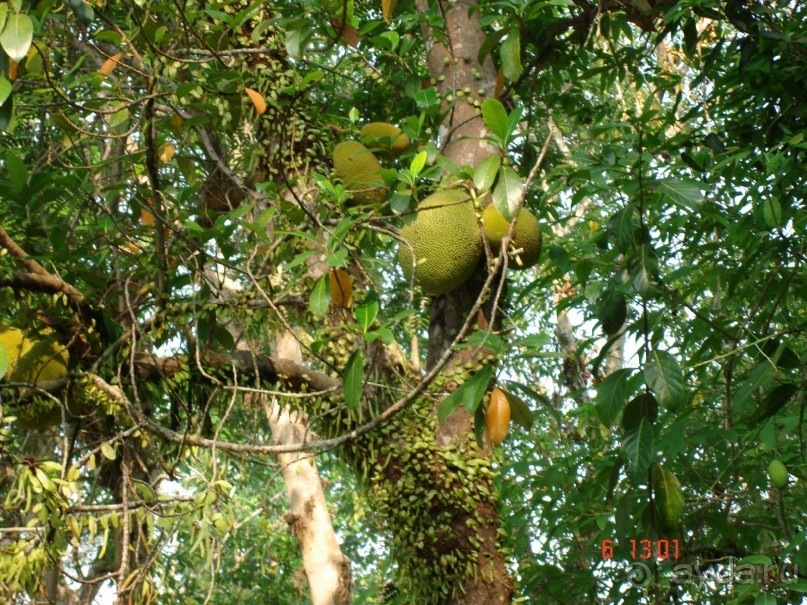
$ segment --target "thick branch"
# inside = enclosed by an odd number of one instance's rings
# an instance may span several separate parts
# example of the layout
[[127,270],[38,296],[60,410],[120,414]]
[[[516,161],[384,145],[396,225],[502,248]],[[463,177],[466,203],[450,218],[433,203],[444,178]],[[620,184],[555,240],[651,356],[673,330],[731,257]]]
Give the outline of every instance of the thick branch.
[[[314,371],[302,364],[286,359],[261,355],[256,355],[249,351],[238,350],[230,355],[208,351],[203,355],[203,361],[214,369],[222,369],[231,366],[240,372],[251,374],[257,373],[262,379],[272,383],[281,382],[298,392],[307,386],[316,391],[335,392],[341,390],[341,381],[320,372]],[[138,378],[145,380],[155,380],[173,376],[191,361],[187,356],[178,356],[167,358],[160,358],[153,356],[139,355],[135,361]]]
[[78,305],[82,304],[84,297],[76,288],[50,273],[38,262],[13,240],[0,224],[0,245],[9,251],[11,255],[20,259],[22,263],[29,271],[29,283],[38,284],[39,289],[47,287],[49,291],[64,293],[74,304]]

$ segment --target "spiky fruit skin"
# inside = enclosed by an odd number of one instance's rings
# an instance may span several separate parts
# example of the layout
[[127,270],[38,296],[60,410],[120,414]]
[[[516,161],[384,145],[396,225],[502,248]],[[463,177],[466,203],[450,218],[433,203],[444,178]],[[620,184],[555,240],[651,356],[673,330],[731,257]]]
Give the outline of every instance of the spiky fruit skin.
[[775,459],[770,462],[768,469],[768,474],[772,485],[781,490],[787,487],[789,477],[786,466],[778,459]]
[[[483,250],[482,238],[471,197],[465,191],[455,189],[440,191],[427,197],[419,204],[416,219],[402,228],[401,235],[413,248],[416,263],[414,281],[427,294],[435,296],[452,291],[464,283],[475,271]],[[399,246],[399,261],[407,281],[412,278],[412,258],[409,246],[402,242]]]
[[375,155],[359,142],[353,141],[345,141],[339,143],[334,147],[333,154],[334,169],[339,176],[346,188],[352,195],[351,205],[381,204],[388,198],[387,186],[380,174],[382,167]]
[[[529,210],[522,208],[517,219],[511,244],[511,249],[522,250],[516,256],[513,262],[508,262],[508,268],[522,270],[534,266],[540,258],[542,246],[542,233],[537,219]],[[491,246],[497,251],[501,243],[509,228],[509,224],[492,204],[484,209],[482,215],[482,223],[485,236]]]
[[397,127],[391,124],[383,122],[373,122],[364,125],[360,131],[359,136],[361,143],[370,148],[378,148],[384,152],[393,156],[397,157],[407,150],[411,144],[410,138]]
[[488,406],[486,412],[486,430],[490,440],[493,445],[497,445],[504,440],[508,432],[511,413],[509,402],[506,396],[501,390],[494,388],[491,392]]
[[[23,382],[39,385],[45,382],[60,379],[67,375],[68,371],[69,354],[66,348],[49,335],[52,330],[44,330],[41,336],[29,337],[17,328],[2,328],[0,332],[0,345],[6,349],[9,359],[9,365],[5,377],[11,382]],[[18,426],[25,429],[42,429],[53,425],[61,419],[61,408],[50,400],[35,399],[15,411]]]

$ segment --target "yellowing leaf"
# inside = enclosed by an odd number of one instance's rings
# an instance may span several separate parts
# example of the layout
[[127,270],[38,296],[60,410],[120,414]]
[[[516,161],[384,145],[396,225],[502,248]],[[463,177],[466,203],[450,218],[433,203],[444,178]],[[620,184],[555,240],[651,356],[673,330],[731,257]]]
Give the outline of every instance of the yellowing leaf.
[[260,93],[255,90],[245,86],[245,91],[250,98],[259,116],[264,114],[266,112],[267,106],[266,102],[264,98]]
[[170,118],[169,122],[171,129],[174,134],[179,135],[182,133],[184,125],[184,120],[178,113],[173,113]]
[[151,211],[141,207],[140,216],[141,226],[152,226],[155,222],[155,217]]
[[500,66],[497,75],[497,79],[495,87],[494,98],[496,99],[500,98],[504,89],[504,70]]
[[486,427],[488,435],[492,444],[497,445],[503,441],[507,434],[511,415],[510,404],[505,394],[499,388],[494,388],[491,393],[488,406],[486,412]]
[[330,287],[330,296],[332,301],[337,305],[348,308],[352,306],[352,302],[353,289],[351,276],[347,272],[342,269],[335,269],[329,273]]
[[391,23],[391,18],[393,14],[397,4],[397,0],[382,0],[382,13],[383,17],[387,23]]
[[108,442],[104,442],[101,446],[101,452],[103,456],[109,460],[115,460],[116,456],[115,449]]
[[360,37],[358,30],[352,26],[340,20],[332,20],[331,23],[337,32],[346,43],[353,48],[357,48]]
[[106,76],[110,75],[117,65],[122,57],[122,53],[117,53],[106,60],[99,69],[99,73],[100,73]]
[[162,145],[159,151],[159,160],[164,163],[169,162],[172,158],[175,152],[175,148],[171,142],[167,142],[163,145]]

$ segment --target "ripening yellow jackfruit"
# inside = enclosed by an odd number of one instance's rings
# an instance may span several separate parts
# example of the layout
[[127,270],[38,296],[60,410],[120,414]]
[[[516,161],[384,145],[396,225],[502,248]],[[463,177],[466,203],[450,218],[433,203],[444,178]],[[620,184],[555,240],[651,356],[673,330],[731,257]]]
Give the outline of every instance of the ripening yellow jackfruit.
[[391,124],[383,122],[372,122],[363,126],[359,134],[361,143],[367,147],[380,149],[388,155],[392,154],[393,157],[397,157],[409,148],[411,141],[407,135],[403,133],[400,128]]
[[[510,249],[518,251],[514,261],[508,262],[508,268],[517,269],[525,269],[535,265],[540,257],[542,245],[542,233],[537,219],[529,210],[522,208],[517,218]],[[483,210],[482,217],[482,222],[484,234],[494,251],[499,248],[502,240],[509,228],[509,224],[498,211],[492,203]]]
[[440,191],[425,198],[419,205],[415,220],[402,228],[400,236],[410,244],[399,243],[399,261],[407,281],[412,277],[412,250],[415,255],[415,282],[428,295],[440,295],[455,289],[467,280],[477,267],[483,249],[482,238],[471,197],[463,190],[455,189]]
[[10,328],[3,326],[0,329],[0,345],[6,352],[8,359],[8,364],[7,369],[4,375],[0,377],[0,381],[4,378],[10,378],[14,372],[19,358],[23,348],[23,342],[24,338],[21,330],[14,328]]
[[[52,330],[42,330],[40,334],[30,337],[17,328],[9,327],[0,327],[0,346],[7,351],[9,362],[5,377],[9,382],[23,382],[39,385],[45,382],[60,379],[68,374],[69,351],[52,336]],[[61,418],[61,409],[54,401],[36,398],[15,411],[17,425],[24,429],[45,428],[58,422]]]
[[379,204],[385,202],[388,196],[388,188],[380,174],[382,168],[378,160],[373,153],[360,143],[355,141],[339,142],[334,148],[333,155],[334,169],[341,179],[347,190],[352,193],[352,205]]

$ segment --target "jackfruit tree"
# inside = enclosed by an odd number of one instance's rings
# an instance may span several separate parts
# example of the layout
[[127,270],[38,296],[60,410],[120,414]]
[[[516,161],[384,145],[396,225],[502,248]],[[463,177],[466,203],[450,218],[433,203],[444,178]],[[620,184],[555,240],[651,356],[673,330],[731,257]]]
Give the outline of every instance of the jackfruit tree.
[[528,603],[796,602],[807,590],[805,423],[807,64],[804,3],[712,0],[379,2],[21,0],[0,5],[0,601],[12,603],[267,603],[457,605]]

